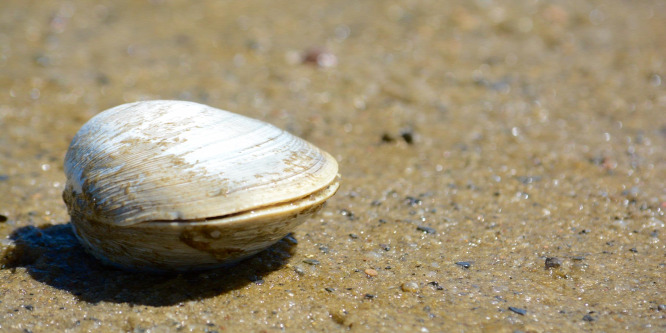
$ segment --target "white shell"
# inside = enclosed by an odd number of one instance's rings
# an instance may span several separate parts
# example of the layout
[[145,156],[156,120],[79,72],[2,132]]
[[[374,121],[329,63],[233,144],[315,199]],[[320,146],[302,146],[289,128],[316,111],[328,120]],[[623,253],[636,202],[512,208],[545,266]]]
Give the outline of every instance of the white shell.
[[307,216],[318,209],[338,188],[337,163],[333,157],[309,143],[267,123],[200,104],[181,101],[146,101],[121,105],[98,114],[85,124],[72,140],[65,161],[67,184],[63,196],[67,204],[77,236],[91,253],[104,260],[121,266],[142,269],[185,269],[214,267],[249,256],[265,248],[283,237]]

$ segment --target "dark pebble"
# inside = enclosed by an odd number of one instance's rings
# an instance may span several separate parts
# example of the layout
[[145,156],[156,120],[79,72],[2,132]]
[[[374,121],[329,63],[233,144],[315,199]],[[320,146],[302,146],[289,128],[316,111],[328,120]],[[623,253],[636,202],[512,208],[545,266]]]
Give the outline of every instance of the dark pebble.
[[319,265],[320,263],[320,261],[315,259],[307,259],[303,260],[304,263],[312,265]]
[[8,220],[7,216],[1,215],[0,216],[0,223],[6,222]]
[[382,224],[384,224],[388,222],[384,219],[379,219],[378,222]]
[[508,307],[509,310],[520,315],[525,315],[527,312],[527,310],[520,308],[512,307]]
[[584,316],[583,316],[582,320],[584,321],[591,322],[595,321],[596,319],[590,315],[588,314]]
[[412,129],[408,129],[403,129],[401,132],[401,136],[406,143],[411,145],[414,141],[414,138]]
[[666,311],[666,304],[661,304],[660,305],[659,304],[657,308],[658,310],[659,311]]
[[437,290],[441,290],[445,289],[441,286],[439,284],[437,281],[432,281],[427,284],[434,286]]
[[592,231],[588,229],[584,229],[580,231],[579,234],[588,234]]
[[319,249],[322,253],[327,254],[328,254],[330,250],[329,249],[327,246],[320,246]]
[[351,211],[345,209],[341,209],[343,210],[340,210],[340,214],[347,217],[350,220],[354,220],[355,216],[354,215]]
[[421,203],[423,202],[419,199],[411,196],[407,196],[405,200],[408,205],[411,206],[415,206],[423,204]]
[[381,137],[381,141],[384,143],[390,143],[395,141],[395,140],[392,136],[387,133],[384,133]]
[[417,230],[420,231],[430,234],[435,234],[436,232],[437,231],[433,228],[425,226],[417,226]]
[[562,263],[560,259],[556,257],[547,257],[545,260],[545,268],[547,269],[552,268],[556,268],[560,267]]
[[380,248],[384,250],[385,251],[390,251],[390,249],[391,249],[389,245],[385,244],[380,244]]
[[454,264],[461,266],[462,268],[469,269],[471,267],[472,263],[467,261],[459,261],[461,262],[457,262]]
[[376,295],[370,294],[365,294],[364,297],[366,299],[372,299],[376,298]]
[[33,309],[35,308],[31,305],[24,305],[23,307],[28,310],[31,311],[35,310]]
[[336,289],[329,287],[325,287],[327,288],[323,288],[328,292],[334,292],[335,290]]
[[638,253],[638,250],[636,248],[632,248],[628,251],[630,251],[634,253]]
[[352,233],[348,235],[350,236],[349,237],[353,239],[357,239],[358,237],[358,235]]
[[298,244],[298,240],[292,236],[294,235],[290,233],[291,234],[289,234],[283,238],[286,242],[292,245],[296,245]]

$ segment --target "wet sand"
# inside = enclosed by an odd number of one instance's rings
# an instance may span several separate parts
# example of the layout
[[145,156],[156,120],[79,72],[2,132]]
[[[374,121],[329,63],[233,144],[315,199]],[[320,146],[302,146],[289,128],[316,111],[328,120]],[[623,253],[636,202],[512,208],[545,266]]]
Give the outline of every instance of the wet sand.
[[[666,299],[664,295],[666,198],[666,28],[666,3],[660,1],[610,2],[373,1],[231,1],[190,3],[183,1],[32,2],[4,1],[0,18],[0,332],[89,331],[173,332],[324,331],[438,332],[443,331],[539,332],[544,331],[661,331],[666,329]],[[70,140],[83,123],[100,111],[127,102],[149,99],[178,99],[198,102],[265,120],[315,143],[339,159],[342,187],[320,213],[270,249],[235,266],[205,272],[165,275],[127,272],[104,266],[84,252],[71,230],[61,195],[65,181],[62,162]]]

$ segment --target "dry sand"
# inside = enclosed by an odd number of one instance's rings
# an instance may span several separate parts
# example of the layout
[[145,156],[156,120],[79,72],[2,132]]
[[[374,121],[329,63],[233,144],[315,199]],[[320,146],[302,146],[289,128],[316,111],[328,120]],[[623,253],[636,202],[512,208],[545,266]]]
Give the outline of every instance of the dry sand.
[[[212,1],[4,1],[0,13],[0,198],[0,332],[109,331],[152,332],[393,331],[408,332],[473,331],[665,331],[666,207],[666,2],[662,1]],[[322,147],[339,159],[343,182],[339,192],[320,213],[274,247],[231,268],[176,275],[153,275],[125,272],[104,266],[82,251],[72,232],[61,194],[65,180],[62,163],[68,144],[79,127],[96,113],[125,102],[155,98],[191,100],[266,120]]]

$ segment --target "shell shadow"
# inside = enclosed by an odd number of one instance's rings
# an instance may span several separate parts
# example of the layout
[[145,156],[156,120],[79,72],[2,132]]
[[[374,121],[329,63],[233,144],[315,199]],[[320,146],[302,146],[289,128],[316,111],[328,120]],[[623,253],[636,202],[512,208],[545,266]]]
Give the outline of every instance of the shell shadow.
[[52,287],[70,292],[81,300],[93,303],[102,301],[140,305],[161,306],[173,305],[185,301],[213,297],[245,286],[251,283],[263,283],[262,276],[285,265],[292,256],[297,242],[290,234],[268,249],[235,265],[207,271],[180,273],[166,273],[160,274],[124,271],[104,265],[85,252],[72,231],[71,224],[38,226],[30,226],[19,228],[13,231],[10,237],[15,242],[15,247],[0,259],[0,266],[9,269],[24,267],[33,278]]

